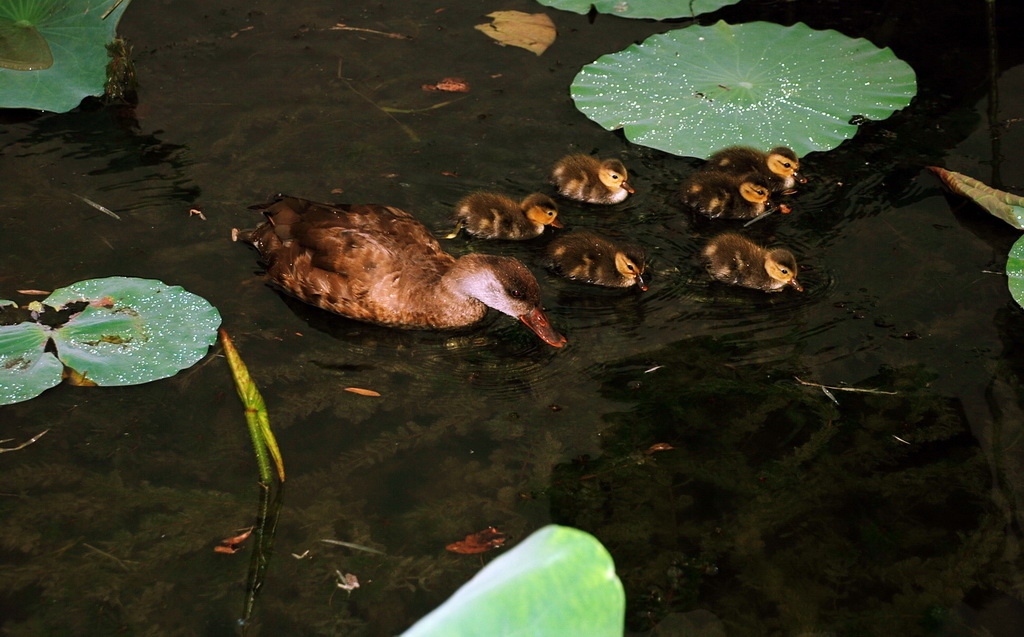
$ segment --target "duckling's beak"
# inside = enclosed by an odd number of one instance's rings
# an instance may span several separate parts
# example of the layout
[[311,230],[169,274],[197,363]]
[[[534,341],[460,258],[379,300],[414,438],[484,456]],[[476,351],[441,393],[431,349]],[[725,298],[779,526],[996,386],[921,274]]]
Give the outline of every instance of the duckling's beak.
[[544,341],[548,344],[557,347],[562,347],[568,340],[555,330],[551,325],[545,315],[539,307],[535,307],[530,313],[522,315],[519,318]]
[[562,223],[556,218],[549,224],[553,227],[556,228],[562,228],[564,227]]
[[807,178],[802,175],[801,173],[797,172],[793,175],[797,183],[803,184],[807,183]]
[[621,183],[621,188],[625,189],[628,193],[632,194],[636,191],[625,181]]
[[639,287],[641,291],[648,291],[648,284],[644,279],[642,273],[637,273],[634,278],[635,280],[635,284]]
[[802,292],[804,289],[800,283],[799,283],[795,277],[791,279],[786,283],[792,286],[798,291]]

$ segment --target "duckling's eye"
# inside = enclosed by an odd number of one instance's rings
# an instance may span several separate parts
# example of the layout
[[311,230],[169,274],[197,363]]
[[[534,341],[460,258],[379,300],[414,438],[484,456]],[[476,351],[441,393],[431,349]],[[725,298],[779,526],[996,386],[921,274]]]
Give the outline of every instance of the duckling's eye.
[[627,269],[632,272],[633,271],[635,270],[635,266],[631,263],[626,265]]
[[762,196],[765,195],[765,191],[762,189],[757,189],[756,192],[757,194]]
[[792,166],[792,164],[788,162],[783,162],[782,166],[783,165],[786,168],[791,168]]
[[788,269],[784,268],[780,268],[780,272],[785,275],[789,274],[789,273]]
[[547,211],[547,215],[548,217],[552,217],[555,216],[555,212],[553,211]]
[[616,181],[622,179],[622,177],[616,173],[611,173],[611,178]]
[[520,290],[516,289],[509,289],[507,291],[510,296],[517,298],[521,296],[522,294]]

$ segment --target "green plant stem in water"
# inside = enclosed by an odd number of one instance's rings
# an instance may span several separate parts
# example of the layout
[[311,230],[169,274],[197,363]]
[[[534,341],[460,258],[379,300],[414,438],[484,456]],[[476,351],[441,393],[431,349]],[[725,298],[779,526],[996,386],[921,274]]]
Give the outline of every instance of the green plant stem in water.
[[245,413],[253,443],[261,480],[265,484],[269,484],[273,481],[268,454],[273,456],[277,468],[280,481],[284,483],[285,477],[282,458],[275,438],[270,428],[269,419],[263,398],[248,372],[232,342],[224,330],[220,329],[219,334],[235,383],[238,394],[245,407]]

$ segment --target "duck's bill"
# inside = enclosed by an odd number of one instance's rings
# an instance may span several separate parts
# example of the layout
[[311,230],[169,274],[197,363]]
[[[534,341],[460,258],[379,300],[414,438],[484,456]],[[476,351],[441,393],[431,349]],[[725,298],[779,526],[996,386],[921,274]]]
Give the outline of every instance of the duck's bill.
[[562,228],[564,227],[562,223],[557,219],[554,219],[550,224],[552,227],[557,228]]
[[804,184],[808,181],[806,177],[799,173],[796,173],[794,176],[796,181],[799,183]]
[[787,283],[792,286],[798,291],[802,292],[804,289],[800,283],[798,282],[796,278],[792,278],[794,279],[790,279]]
[[638,274],[634,277],[636,286],[642,291],[648,291],[648,283],[644,278],[642,274]]
[[548,344],[557,347],[562,347],[568,340],[555,330],[551,325],[547,318],[539,307],[533,309],[530,313],[522,315],[519,318],[544,341]]
[[621,188],[625,189],[628,193],[635,193],[635,189],[626,182],[622,182],[621,187]]

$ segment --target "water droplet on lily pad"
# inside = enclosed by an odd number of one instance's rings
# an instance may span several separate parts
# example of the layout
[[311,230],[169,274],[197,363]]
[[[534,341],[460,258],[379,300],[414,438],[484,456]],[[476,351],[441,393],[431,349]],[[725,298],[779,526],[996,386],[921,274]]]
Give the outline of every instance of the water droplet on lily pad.
[[732,25],[721,21],[709,27],[693,26],[656,35],[619,52],[606,55],[581,69],[570,89],[578,110],[610,131],[621,127],[629,141],[679,155],[705,158],[722,147],[740,144],[763,148],[786,145],[800,155],[832,149],[858,132],[857,126],[847,123],[855,113],[877,121],[908,105],[917,91],[915,71],[886,48],[881,50],[866,40],[850,38],[833,30],[817,31],[800,22],[788,27],[765,22]]

